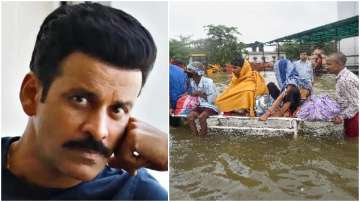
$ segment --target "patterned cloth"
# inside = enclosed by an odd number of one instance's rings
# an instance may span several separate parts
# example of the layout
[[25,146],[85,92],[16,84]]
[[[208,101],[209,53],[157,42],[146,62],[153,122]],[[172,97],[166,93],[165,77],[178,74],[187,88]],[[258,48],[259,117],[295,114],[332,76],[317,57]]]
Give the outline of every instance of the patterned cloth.
[[295,68],[294,68],[289,75],[283,86],[283,89],[280,91],[283,91],[286,87],[287,85],[292,84],[298,87],[299,88],[303,88],[309,90],[310,92],[312,91],[312,87],[311,83],[307,80],[300,77],[299,74]]
[[299,112],[297,113],[297,117],[303,120],[310,121],[330,121],[336,116],[340,113],[340,106],[330,97],[326,95],[325,96],[321,96],[311,95],[307,100],[301,107]]
[[358,77],[346,68],[344,68],[344,69],[340,71],[336,78],[336,100],[340,106],[341,112],[340,111],[340,116],[344,119],[349,119],[353,117],[359,110],[358,101],[359,97],[359,81]]
[[201,107],[205,107],[210,108],[218,112],[218,110],[214,104],[216,98],[218,93],[215,85],[212,79],[202,76],[200,81],[199,84],[195,84],[197,83],[192,79],[190,79],[190,91],[192,92],[196,91],[200,91],[206,94],[207,98],[205,100],[202,96],[200,99],[200,103],[199,106]]
[[190,63],[187,67],[187,71],[188,70],[195,72],[198,76],[203,76],[205,73],[204,67],[203,67],[202,63],[198,62],[192,62],[194,63]]
[[286,59],[281,59],[274,64],[274,70],[278,85],[282,92],[286,87],[287,85],[292,84],[300,88],[302,88],[306,89],[310,91],[312,90],[312,86],[310,81],[307,79],[301,77],[298,71],[290,61]]
[[182,96],[178,99],[176,106],[175,115],[186,115],[190,113],[191,111],[192,110],[198,107],[199,105],[200,100],[198,96],[193,96],[186,94]]

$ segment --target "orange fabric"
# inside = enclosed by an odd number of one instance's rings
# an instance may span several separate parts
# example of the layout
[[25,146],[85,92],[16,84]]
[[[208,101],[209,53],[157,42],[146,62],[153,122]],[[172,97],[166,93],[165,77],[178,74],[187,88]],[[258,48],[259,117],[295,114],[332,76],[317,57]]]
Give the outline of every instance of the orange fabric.
[[245,60],[242,68],[238,77],[233,74],[232,79],[230,83],[228,88],[221,94],[217,98],[215,103],[221,112],[228,112],[236,110],[246,109],[250,111],[250,116],[255,116],[254,107],[255,109],[255,96],[262,95],[269,92],[268,91],[263,78],[257,71],[253,71],[249,62]]

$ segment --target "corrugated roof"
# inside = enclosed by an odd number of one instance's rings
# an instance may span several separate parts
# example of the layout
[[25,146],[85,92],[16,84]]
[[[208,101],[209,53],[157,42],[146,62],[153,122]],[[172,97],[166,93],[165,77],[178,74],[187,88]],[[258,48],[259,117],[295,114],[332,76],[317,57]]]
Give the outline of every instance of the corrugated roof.
[[354,37],[359,35],[358,29],[359,25],[359,17],[358,15],[346,19],[331,23],[311,29],[301,32],[283,37],[267,42],[265,44],[270,44],[278,42],[295,41],[302,43],[313,43],[326,42],[343,39],[345,38]]

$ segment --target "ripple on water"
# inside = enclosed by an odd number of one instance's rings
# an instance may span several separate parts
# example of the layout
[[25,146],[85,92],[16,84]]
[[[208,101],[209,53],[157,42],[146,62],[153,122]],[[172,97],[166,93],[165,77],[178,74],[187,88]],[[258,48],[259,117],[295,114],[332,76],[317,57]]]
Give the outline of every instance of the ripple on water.
[[[187,132],[179,133],[175,130],[171,134],[172,147],[170,151],[171,158],[170,163],[171,168],[170,175],[170,196],[172,200],[336,200],[356,200],[358,196],[358,143],[350,141],[332,138],[326,138],[300,137],[296,140],[288,137],[273,137],[269,138],[253,137],[226,137],[222,136],[194,137]],[[185,131],[189,129],[183,127]]]

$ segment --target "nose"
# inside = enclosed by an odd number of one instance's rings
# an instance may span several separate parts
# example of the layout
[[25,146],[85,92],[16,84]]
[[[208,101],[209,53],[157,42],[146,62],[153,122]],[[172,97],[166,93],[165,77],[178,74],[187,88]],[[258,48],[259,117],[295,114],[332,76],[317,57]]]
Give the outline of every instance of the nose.
[[95,139],[100,141],[105,139],[108,137],[109,133],[109,127],[107,111],[104,109],[94,112],[90,113],[84,125],[83,126],[82,131],[93,136],[94,138]]

